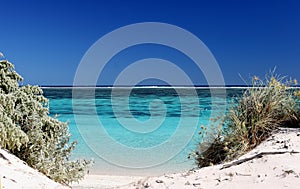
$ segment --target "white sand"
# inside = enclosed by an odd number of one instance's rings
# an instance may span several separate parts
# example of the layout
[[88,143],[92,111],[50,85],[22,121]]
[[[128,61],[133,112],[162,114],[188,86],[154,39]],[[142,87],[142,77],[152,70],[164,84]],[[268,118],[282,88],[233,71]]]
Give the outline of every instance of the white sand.
[[0,149],[0,186],[1,184],[0,189],[14,189],[39,189],[60,189],[67,188],[53,181],[44,175],[28,166],[21,160],[4,150]]
[[[236,188],[240,189],[253,188],[270,188],[275,189],[287,188],[296,189],[300,188],[300,153],[285,153],[281,154],[264,155],[260,158],[256,158],[234,166],[220,170],[225,165],[219,165],[181,173],[171,174],[154,177],[113,176],[101,175],[87,175],[83,181],[73,184],[72,187],[76,189],[86,188],[93,189],[113,188],[130,189],[152,188],[179,189],[187,188],[200,189],[213,188],[232,189]],[[24,163],[1,149],[0,153],[9,160],[6,160],[0,157],[0,174],[2,174],[2,188],[62,188],[64,187],[56,183],[34,170],[25,165]],[[251,157],[261,152],[300,152],[300,129],[281,129],[281,132],[275,134],[255,149],[238,159],[242,159]]]
[[[87,175],[85,180],[75,185],[78,188],[110,188],[135,189],[150,188],[157,189],[161,188],[166,189],[181,189],[185,188],[202,189],[212,188],[229,189],[268,188],[277,189],[285,188],[294,189],[300,188],[300,153],[285,153],[281,154],[263,155],[263,157],[254,159],[232,167],[220,170],[223,165],[212,166],[192,171],[182,173],[170,174],[157,177],[140,178],[136,177],[100,176],[102,175]],[[281,131],[275,134],[252,151],[239,158],[240,159],[251,157],[261,152],[292,152],[290,151],[300,152],[300,129],[281,129]]]

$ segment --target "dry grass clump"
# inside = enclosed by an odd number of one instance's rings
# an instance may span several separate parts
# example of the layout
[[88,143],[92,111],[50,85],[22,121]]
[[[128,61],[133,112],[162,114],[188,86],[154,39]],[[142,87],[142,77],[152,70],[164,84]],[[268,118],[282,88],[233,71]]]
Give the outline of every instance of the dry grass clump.
[[272,131],[276,130],[280,126],[289,126],[293,125],[298,127],[300,122],[299,104],[297,102],[295,94],[300,92],[295,92],[288,87],[293,84],[291,80],[286,81],[272,73],[264,81],[259,79],[258,77],[254,77],[252,81],[252,87],[247,89],[239,99],[238,97],[230,109],[229,112],[217,134],[217,137],[206,137],[206,141],[200,144],[198,152],[195,153],[195,157],[198,167],[203,167],[232,160],[240,156],[255,147],[271,135]]

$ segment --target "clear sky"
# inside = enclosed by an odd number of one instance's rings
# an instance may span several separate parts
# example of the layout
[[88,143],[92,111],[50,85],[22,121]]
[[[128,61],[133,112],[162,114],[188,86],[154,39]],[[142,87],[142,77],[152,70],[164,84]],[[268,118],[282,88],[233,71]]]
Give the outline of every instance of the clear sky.
[[[300,1],[294,0],[253,0],[245,1],[219,0],[196,0],[192,1],[186,0],[182,1],[170,0],[127,0],[97,0],[93,1],[89,0],[47,0],[41,1],[25,0],[0,0],[0,7],[1,11],[0,50],[8,60],[14,63],[18,72],[25,78],[25,83],[44,85],[71,85],[78,65],[82,57],[92,44],[104,35],[120,27],[140,22],[162,22],[176,25],[191,32],[204,42],[214,55],[222,71],[227,85],[238,84],[244,84],[238,75],[240,74],[247,79],[253,75],[263,76],[270,69],[277,67],[277,72],[283,75],[287,75],[300,80]],[[124,60],[124,64],[130,64],[130,60],[136,60],[143,57],[143,52],[151,53],[145,56],[158,57],[167,59],[177,57],[172,55],[167,56],[168,52],[172,53],[170,49],[165,51],[163,47],[157,47],[153,46],[136,48],[136,53],[127,53],[125,57],[120,57],[119,62]],[[185,66],[192,78],[200,77],[196,84],[206,84],[200,73],[193,72],[193,66]],[[120,71],[112,66],[109,74],[102,76],[108,85],[113,79],[109,77],[116,74]],[[184,61],[180,57],[177,61]]]

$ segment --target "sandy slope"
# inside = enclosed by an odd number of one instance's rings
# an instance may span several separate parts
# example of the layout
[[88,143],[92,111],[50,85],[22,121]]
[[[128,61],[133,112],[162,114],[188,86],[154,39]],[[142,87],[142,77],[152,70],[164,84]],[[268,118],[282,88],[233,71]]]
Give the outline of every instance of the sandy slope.
[[0,149],[0,177],[1,181],[2,189],[39,189],[37,188],[46,189],[59,189],[66,188],[55,182],[50,179],[37,171],[28,166],[21,160],[4,150]]
[[287,188],[296,189],[300,188],[300,153],[288,153],[291,152],[300,152],[300,129],[282,129],[277,133],[276,133],[266,141],[252,151],[241,157],[239,160],[251,157],[262,152],[285,152],[282,154],[275,154],[265,155],[225,169],[220,169],[225,165],[220,165],[208,167],[193,171],[182,173],[170,174],[157,177],[150,177],[140,179],[136,177],[127,177],[92,175],[88,175],[85,180],[75,185],[78,188],[117,188],[128,189],[153,188],[157,189],[162,188],[167,189],[182,189],[186,188],[195,189],[218,188],[227,189],[268,188],[276,189]]
[[[92,175],[88,175],[79,184],[75,183],[72,187],[77,189],[86,188],[92,189],[103,188],[137,189],[146,188],[153,188],[157,189],[161,188],[178,189],[190,188],[197,189],[216,188],[229,189],[240,188],[238,189],[253,188],[270,188],[275,189],[287,188],[296,189],[300,188],[300,153],[293,152],[300,152],[300,129],[282,129],[255,149],[242,157],[239,160],[253,157],[262,152],[282,152],[282,154],[267,154],[228,168],[221,169],[226,164],[214,166],[188,172],[164,175],[156,177],[148,177],[116,176]],[[25,165],[22,161],[0,149],[0,171],[3,189],[14,188],[14,189],[23,188],[64,188],[64,187],[52,181],[38,172]]]

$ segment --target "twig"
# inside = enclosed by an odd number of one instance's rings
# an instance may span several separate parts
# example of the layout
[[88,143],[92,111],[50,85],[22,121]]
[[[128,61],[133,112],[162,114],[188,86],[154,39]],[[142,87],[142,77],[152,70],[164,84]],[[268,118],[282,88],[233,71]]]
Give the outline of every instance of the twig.
[[251,174],[247,174],[237,173],[236,171],[236,175],[239,176],[251,176]]
[[13,182],[17,183],[17,181],[13,179],[9,178],[5,176],[2,177],[9,180],[11,180]]
[[289,154],[300,153],[296,151],[279,151],[277,152],[261,152],[251,157],[246,158],[235,161],[234,162],[223,165],[221,169],[220,167],[220,170],[228,168],[234,166],[241,164],[248,161],[252,160],[256,158],[260,158],[264,156],[265,155],[275,155],[280,154],[291,153]]
[[9,161],[9,159],[7,159],[1,152],[0,154],[0,158],[5,159],[3,160]]

